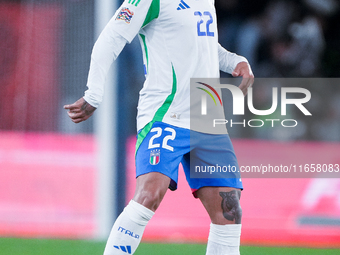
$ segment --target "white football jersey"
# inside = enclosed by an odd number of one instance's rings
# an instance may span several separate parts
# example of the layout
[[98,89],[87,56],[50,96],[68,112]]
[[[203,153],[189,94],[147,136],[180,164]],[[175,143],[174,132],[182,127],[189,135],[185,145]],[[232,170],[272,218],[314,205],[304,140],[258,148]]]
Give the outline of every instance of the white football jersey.
[[[146,80],[140,94],[138,106],[137,125],[137,131],[141,129],[151,122],[160,121],[182,128],[190,128],[190,78],[218,78],[220,69],[224,71],[231,72],[239,62],[246,61],[244,58],[228,52],[218,44],[217,22],[215,9],[213,0],[125,0],[105,29],[97,42],[105,38],[108,43],[124,46],[126,41],[131,42],[135,36],[139,36],[143,54],[144,67]],[[96,67],[96,56],[92,56],[92,59],[88,83],[89,90],[85,93],[85,100],[95,106],[101,99],[94,100],[104,90],[99,88],[102,84],[103,68]],[[120,49],[116,51],[112,48],[114,58],[119,54]],[[99,54],[95,52],[91,55]]]

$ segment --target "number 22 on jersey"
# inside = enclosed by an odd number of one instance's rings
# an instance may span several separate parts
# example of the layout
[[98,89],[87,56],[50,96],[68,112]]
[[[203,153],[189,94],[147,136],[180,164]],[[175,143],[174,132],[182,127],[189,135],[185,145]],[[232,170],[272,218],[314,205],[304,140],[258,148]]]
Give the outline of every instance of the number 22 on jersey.
[[195,14],[193,15],[198,16],[197,27],[197,32],[198,36],[209,36],[214,37],[214,32],[211,32],[210,30],[210,26],[213,22],[213,17],[209,11],[207,11],[203,12],[203,14],[199,11],[197,11],[193,13]]

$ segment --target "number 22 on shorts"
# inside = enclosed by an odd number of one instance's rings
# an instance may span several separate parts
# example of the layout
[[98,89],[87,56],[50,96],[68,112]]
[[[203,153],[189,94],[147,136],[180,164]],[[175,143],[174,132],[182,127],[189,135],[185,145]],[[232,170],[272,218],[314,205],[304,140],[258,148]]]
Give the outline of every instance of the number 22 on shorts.
[[[170,132],[170,134],[165,136],[163,139],[162,143],[162,148],[172,151],[174,151],[174,148],[171,146],[167,144],[169,140],[174,140],[176,136],[176,131],[173,129],[169,127],[165,127],[164,131],[169,132]],[[154,140],[162,135],[163,129],[159,127],[156,127],[151,129],[150,133],[155,133],[153,132],[157,133],[155,134],[150,138],[148,148],[149,149],[159,148],[161,145],[160,143],[154,143]]]

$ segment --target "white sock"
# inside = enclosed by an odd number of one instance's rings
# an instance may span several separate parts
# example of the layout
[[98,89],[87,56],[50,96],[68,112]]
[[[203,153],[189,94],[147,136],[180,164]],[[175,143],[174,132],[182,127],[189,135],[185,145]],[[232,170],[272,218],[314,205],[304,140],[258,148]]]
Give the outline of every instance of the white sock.
[[236,224],[218,225],[211,223],[210,225],[210,229],[207,248],[206,255],[240,255],[239,249],[240,245],[241,224]]
[[113,226],[110,234],[105,248],[104,255],[133,254],[137,248],[140,242],[145,228],[148,222],[152,217],[155,213],[153,211],[136,202],[131,200],[116,220]]

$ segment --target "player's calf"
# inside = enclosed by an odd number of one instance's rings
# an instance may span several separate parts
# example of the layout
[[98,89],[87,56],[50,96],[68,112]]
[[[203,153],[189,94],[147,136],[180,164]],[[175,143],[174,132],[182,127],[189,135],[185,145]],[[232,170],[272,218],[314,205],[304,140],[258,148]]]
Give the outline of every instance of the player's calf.
[[237,189],[233,190],[227,191],[220,191],[219,195],[222,199],[221,206],[223,217],[228,221],[236,224],[231,224],[219,225],[211,223],[206,254],[207,255],[240,255],[239,251],[241,230],[241,224],[242,210],[240,205],[240,201],[241,191]]
[[104,255],[133,254],[137,248],[140,242],[145,228],[148,222],[155,213],[142,205],[132,200],[131,200],[124,210],[120,215],[115,222],[113,226],[105,248]]
[[207,248],[206,255],[239,255],[239,251],[241,230],[241,226],[242,210],[240,204],[240,199],[241,191],[242,190],[228,187],[203,187],[197,191],[197,194],[207,211],[212,221],[210,228]]
[[240,242],[241,228],[241,224],[236,224],[218,225],[211,223],[210,228],[208,242],[207,246],[206,255],[238,255],[240,254],[239,250]]

